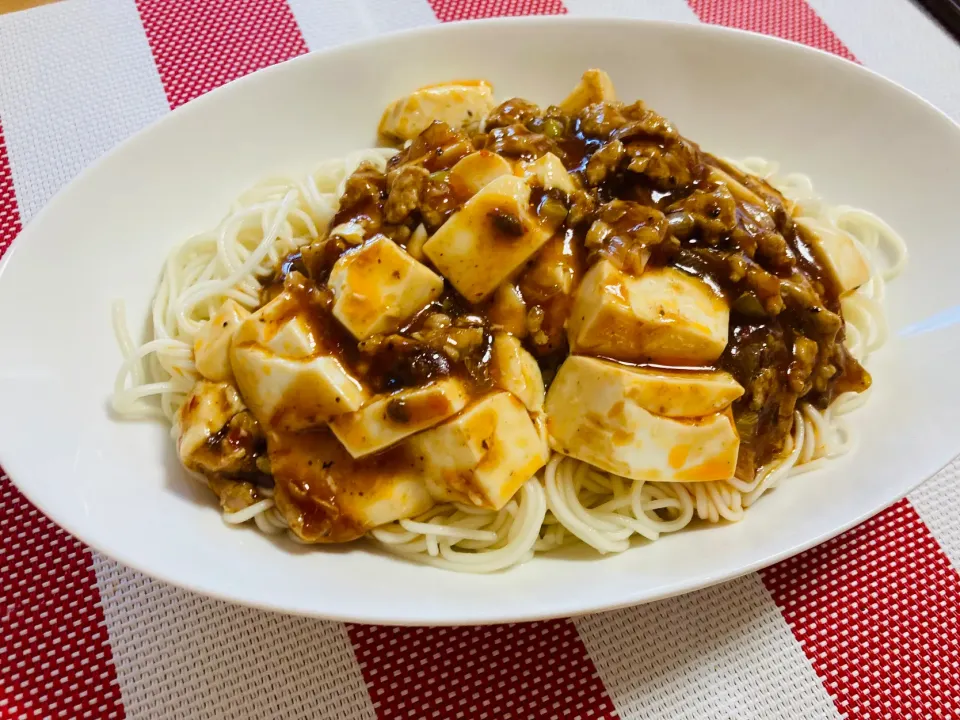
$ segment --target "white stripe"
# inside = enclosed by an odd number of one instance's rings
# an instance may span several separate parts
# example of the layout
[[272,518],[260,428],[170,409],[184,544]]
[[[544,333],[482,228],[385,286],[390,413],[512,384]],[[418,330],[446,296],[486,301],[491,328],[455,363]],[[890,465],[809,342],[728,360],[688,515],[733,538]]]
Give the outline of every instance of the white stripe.
[[317,50],[370,37],[374,35],[437,23],[436,18],[427,0],[324,0],[287,0],[310,50]]
[[935,104],[956,120],[960,120],[960,46],[912,2],[905,0],[807,0],[844,43],[864,65],[902,84]]
[[251,718],[375,720],[375,712],[344,625],[260,611],[209,599],[155,581],[99,555],[93,559],[127,718],[164,720],[172,717]]
[[955,459],[948,467],[933,479],[923,485],[909,496],[909,500],[951,561],[954,568],[960,568],[960,459]]
[[677,720],[800,718],[831,720],[841,717],[788,626],[756,573],[707,590],[651,604],[574,621],[621,718],[669,718]]
[[122,140],[170,110],[133,0],[83,0],[54,4],[0,18],[0,113],[22,219],[29,220],[58,190],[86,166]]
[[563,0],[570,15],[600,17],[618,17],[681,21],[686,22],[698,22],[698,17],[685,0]]

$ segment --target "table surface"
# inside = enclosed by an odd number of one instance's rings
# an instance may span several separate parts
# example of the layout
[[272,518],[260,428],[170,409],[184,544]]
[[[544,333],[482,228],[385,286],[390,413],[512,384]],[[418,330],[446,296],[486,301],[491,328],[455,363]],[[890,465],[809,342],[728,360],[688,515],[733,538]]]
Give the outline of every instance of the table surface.
[[[956,463],[902,501],[845,535],[764,571],[700,592],[640,607],[568,620],[477,628],[411,629],[347,625],[276,615],[214,601],[152,580],[82,546],[32,508],[0,472],[0,718],[554,718],[960,718],[960,466]],[[0,255],[37,210],[80,170],[127,136],[184,102],[231,79],[297,54],[399,28],[502,14],[560,13],[629,16],[716,23],[768,33],[825,49],[873,68],[923,95],[956,119],[960,118],[960,47],[908,0],[68,0],[47,5],[36,0],[0,0],[0,13],[40,5],[0,17]]]

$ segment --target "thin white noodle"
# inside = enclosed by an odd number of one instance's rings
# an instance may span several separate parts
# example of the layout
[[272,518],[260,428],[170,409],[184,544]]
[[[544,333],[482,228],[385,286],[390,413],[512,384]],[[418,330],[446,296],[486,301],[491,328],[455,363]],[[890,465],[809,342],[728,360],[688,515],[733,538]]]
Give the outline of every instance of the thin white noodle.
[[[701,483],[631,481],[558,454],[499,511],[455,504],[439,504],[418,517],[391,523],[368,532],[369,538],[391,553],[440,568],[477,573],[498,571],[529,560],[534,553],[551,551],[579,541],[603,553],[621,552],[631,546],[634,536],[649,541],[685,528],[695,519],[709,522],[738,521],[760,497],[786,479],[809,472],[850,451],[857,443],[845,417],[868,401],[868,392],[842,394],[823,412],[805,404],[798,408],[782,456],[759,470],[752,482],[733,479]],[[131,417],[164,417],[176,427],[176,412],[198,376],[193,360],[193,342],[203,325],[228,297],[251,309],[258,305],[261,282],[288,252],[317,238],[335,214],[347,178],[364,159],[382,169],[393,151],[373,149],[323,163],[303,179],[272,178],[244,193],[217,228],[189,239],[169,254],[151,311],[151,340],[138,346],[128,333],[122,302],[113,306],[113,325],[124,360],[116,380],[112,404],[117,413]],[[869,261],[871,280],[842,301],[847,346],[862,363],[888,339],[888,329],[883,304],[886,282],[901,272],[909,256],[902,238],[877,216],[854,207],[825,205],[808,176],[797,173],[782,175],[777,164],[755,156],[735,164],[769,181],[794,203],[794,215],[816,232],[848,234]],[[238,524],[252,519],[262,532],[295,537],[266,490],[263,499],[239,512],[222,514],[227,523]]]
[[236,512],[223,512],[222,517],[227,523],[234,524],[241,524],[267,511],[274,507],[274,500],[267,498]]

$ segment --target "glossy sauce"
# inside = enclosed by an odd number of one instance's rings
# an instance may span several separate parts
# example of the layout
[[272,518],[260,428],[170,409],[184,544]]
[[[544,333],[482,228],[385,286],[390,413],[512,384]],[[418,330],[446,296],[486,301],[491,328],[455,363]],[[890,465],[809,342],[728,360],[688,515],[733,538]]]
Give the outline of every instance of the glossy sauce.
[[[844,348],[838,284],[818,254],[809,230],[795,225],[783,197],[762,180],[740,172],[677,135],[665,120],[640,105],[585,109],[578,117],[566,117],[556,107],[544,111],[523,100],[510,100],[493,112],[484,133],[460,134],[436,123],[389,161],[387,175],[362,166],[350,181],[333,225],[362,225],[365,240],[385,233],[403,247],[421,223],[431,234],[469,199],[469,191],[447,172],[458,160],[477,150],[498,151],[511,163],[551,152],[558,156],[581,189],[571,195],[534,186],[530,206],[539,223],[549,223],[553,236],[511,279],[511,291],[471,305],[446,282],[443,294],[396,332],[358,343],[331,318],[325,280],[333,261],[349,247],[328,238],[285,259],[264,294],[265,301],[282,287],[293,288],[323,342],[372,393],[387,393],[449,377],[461,378],[475,398],[491,390],[491,340],[502,318],[513,317],[511,329],[539,361],[546,384],[568,353],[566,329],[573,297],[587,268],[602,257],[629,274],[667,265],[702,280],[731,307],[727,348],[711,367],[641,364],[637,367],[695,373],[719,368],[730,373],[747,391],[731,408],[742,441],[737,476],[747,479],[782,450],[800,399],[826,406],[838,392],[868,388],[871,378]],[[416,460],[397,447],[357,462],[331,445],[324,430],[311,435],[314,455],[322,449],[338,464],[338,473],[292,462],[308,440],[276,439],[289,461],[275,466],[278,503],[297,507],[304,537],[342,538],[361,533],[361,528],[338,523],[337,497],[331,489],[356,476],[350,491],[375,492],[378,478],[411,469]],[[422,167],[416,206],[401,222],[386,223],[384,207],[403,166]],[[527,229],[510,213],[490,217],[491,232],[507,246]],[[401,401],[386,407],[393,423],[406,423],[422,410]],[[590,161],[600,150],[615,156],[615,141],[623,145],[621,158],[605,169]],[[608,224],[609,233],[597,232],[599,219]],[[603,180],[591,184],[589,178],[608,170]],[[716,178],[730,178],[730,188]]]

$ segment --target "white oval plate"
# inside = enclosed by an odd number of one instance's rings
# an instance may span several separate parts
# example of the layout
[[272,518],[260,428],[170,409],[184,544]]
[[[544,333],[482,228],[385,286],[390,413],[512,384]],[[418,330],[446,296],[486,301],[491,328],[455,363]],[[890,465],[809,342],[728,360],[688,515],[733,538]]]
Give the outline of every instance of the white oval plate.
[[[620,20],[516,19],[418,30],[299,58],[242,79],[186,105],[124,144],[77,178],[45,208],[14,243],[0,274],[0,460],[21,491],[52,519],[92,547],[157,578],[209,595],[275,610],[353,621],[414,624],[486,623],[563,616],[648,601],[706,586],[760,568],[829,538],[885,507],[945,465],[959,449],[960,375],[953,365],[960,354],[957,195],[960,184],[960,128],[923,100],[861,67],[799,45],[715,27]],[[913,255],[907,270],[888,290],[891,342],[871,359],[876,389],[866,409],[853,416],[861,438],[859,449],[825,470],[795,479],[766,497],[738,524],[676,534],[614,557],[542,557],[506,573],[481,577],[443,572],[372,552],[362,544],[339,548],[304,548],[224,525],[210,494],[182,473],[165,427],[112,420],[106,408],[120,357],[110,326],[110,303],[126,298],[131,320],[144,323],[163,260],[174,242],[216,224],[238,193],[267,175],[305,172],[317,162],[371,144],[381,109],[394,97],[423,84],[461,77],[489,77],[502,100],[517,94],[545,104],[562,98],[588,66],[608,69],[623,99],[641,98],[676,122],[683,133],[714,153],[734,157],[762,155],[810,175],[828,200],[875,210],[904,235]]]

